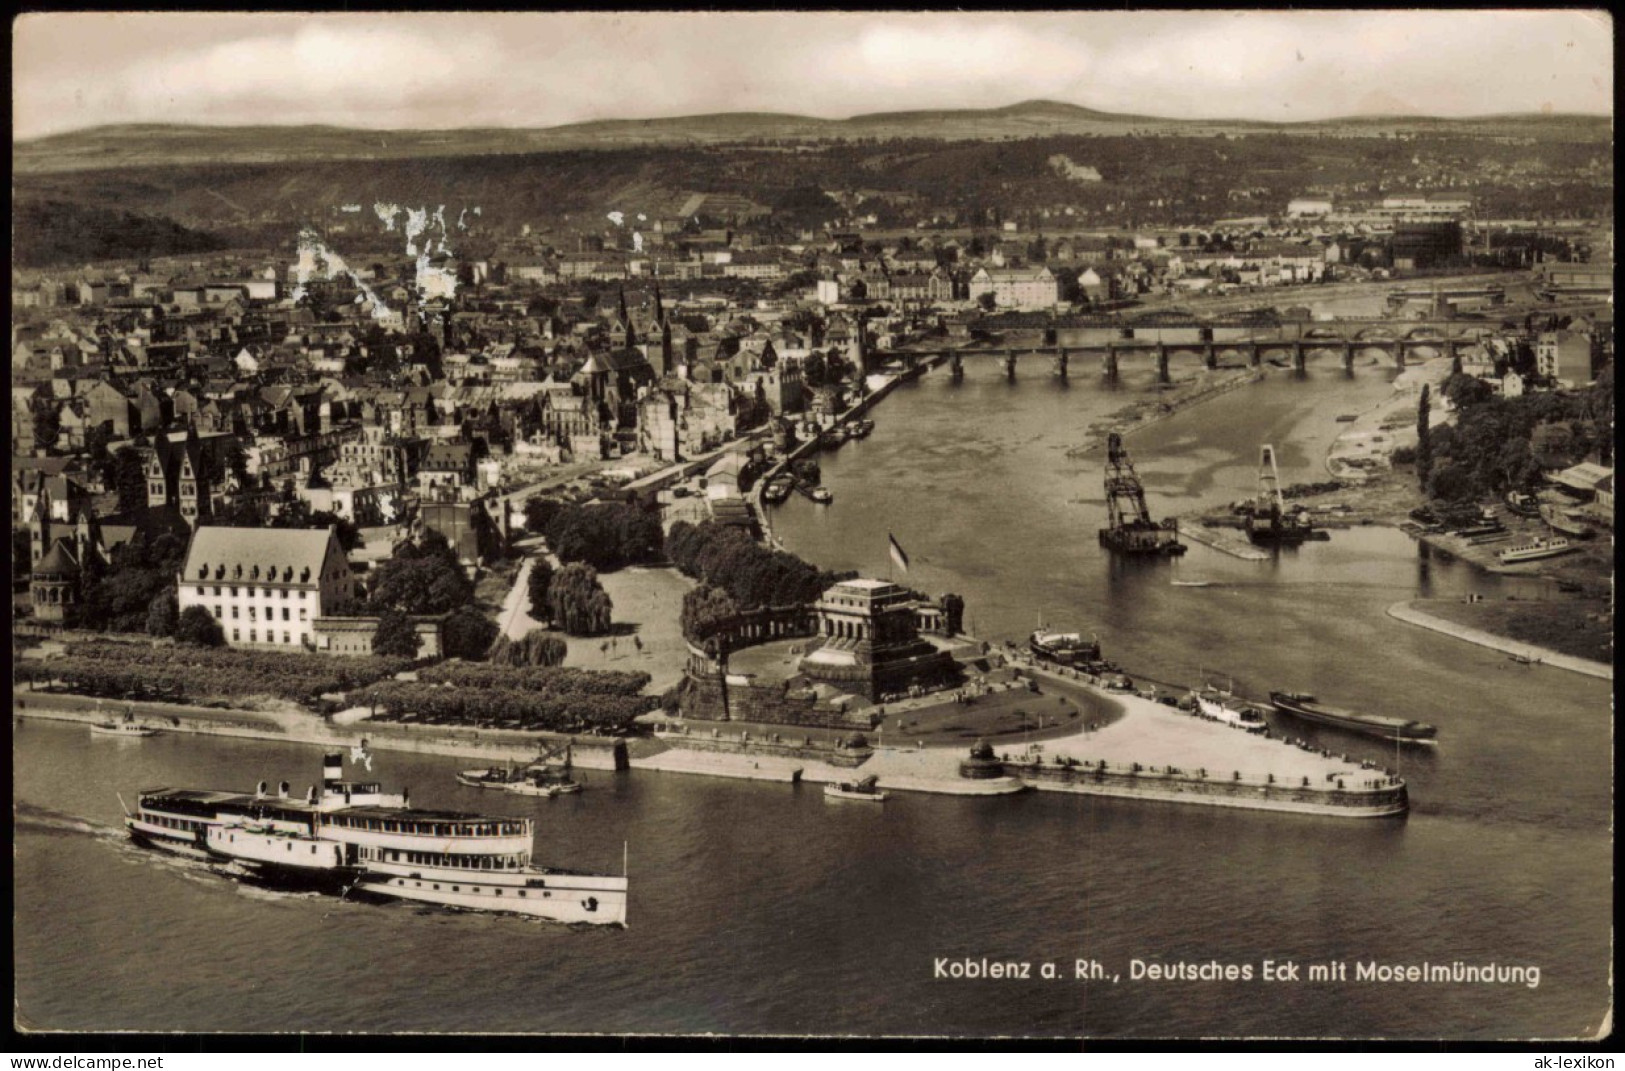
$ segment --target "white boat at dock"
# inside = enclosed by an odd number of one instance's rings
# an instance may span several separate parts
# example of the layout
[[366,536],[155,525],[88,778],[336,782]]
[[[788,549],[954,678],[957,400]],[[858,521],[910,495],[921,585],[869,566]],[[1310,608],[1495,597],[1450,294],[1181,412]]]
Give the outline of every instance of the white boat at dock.
[[1192,694],[1197,712],[1203,716],[1249,733],[1261,733],[1267,730],[1267,724],[1261,713],[1250,705],[1235,698],[1231,692],[1209,686]]
[[158,729],[130,721],[92,723],[89,731],[94,735],[110,736],[115,738],[136,739],[158,735]]
[[[92,735],[106,736],[125,739],[140,739],[157,735],[160,730],[135,720],[133,709],[126,711],[122,718],[110,717],[91,724],[90,731]],[[98,700],[97,713],[102,713],[102,704]]]
[[884,802],[887,797],[886,793],[878,788],[878,778],[872,775],[853,782],[827,783],[823,792],[826,799],[851,800],[874,802]]
[[1539,538],[1530,543],[1509,548],[1500,552],[1496,557],[1502,565],[1518,564],[1545,559],[1576,551],[1580,548],[1565,538]]

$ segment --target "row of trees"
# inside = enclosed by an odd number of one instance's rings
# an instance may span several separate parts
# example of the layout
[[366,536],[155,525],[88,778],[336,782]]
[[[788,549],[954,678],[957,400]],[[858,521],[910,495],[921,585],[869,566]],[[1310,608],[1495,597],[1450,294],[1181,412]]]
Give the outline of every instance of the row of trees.
[[516,688],[537,694],[555,696],[592,694],[630,696],[640,694],[652,678],[646,673],[631,671],[604,671],[573,668],[536,666],[514,667],[460,663],[442,663],[421,670],[418,678],[425,683],[447,684],[462,689]]
[[566,693],[550,695],[506,687],[467,689],[425,683],[390,681],[371,686],[352,698],[359,704],[373,708],[375,716],[384,720],[399,719],[409,714],[421,720],[435,723],[539,731],[572,732],[613,732],[629,730],[634,718],[653,709],[659,700],[655,696]]
[[73,643],[65,654],[43,665],[41,669],[77,693],[116,698],[155,696],[194,702],[267,695],[309,704],[325,693],[348,691],[398,673],[410,663],[407,659],[377,657],[314,659],[306,654],[187,646],[160,647],[104,641]]
[[832,584],[856,574],[823,571],[791,554],[761,546],[741,530],[707,521],[697,526],[682,521],[674,524],[666,539],[666,555],[684,573],[728,594],[737,609],[808,604],[814,601]]

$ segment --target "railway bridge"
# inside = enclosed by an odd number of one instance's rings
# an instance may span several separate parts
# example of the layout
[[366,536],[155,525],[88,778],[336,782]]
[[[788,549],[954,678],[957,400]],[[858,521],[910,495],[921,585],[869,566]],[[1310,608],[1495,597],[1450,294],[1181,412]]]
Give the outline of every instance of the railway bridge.
[[1174,357],[1195,357],[1212,369],[1222,360],[1243,358],[1254,368],[1267,359],[1290,360],[1293,368],[1303,372],[1311,356],[1336,356],[1351,373],[1356,353],[1380,354],[1403,368],[1409,360],[1454,355],[1498,330],[1492,322],[1449,319],[1401,320],[1372,318],[1269,323],[1173,320],[1143,320],[1138,323],[1057,321],[1031,343],[881,351],[880,359],[901,359],[906,364],[946,361],[960,375],[965,359],[993,359],[1001,363],[1008,377],[1014,378],[1019,358],[1038,358],[1049,361],[1054,375],[1068,376],[1074,358],[1098,360],[1103,376],[1115,379],[1124,360],[1154,361],[1159,381],[1168,382],[1170,362]]

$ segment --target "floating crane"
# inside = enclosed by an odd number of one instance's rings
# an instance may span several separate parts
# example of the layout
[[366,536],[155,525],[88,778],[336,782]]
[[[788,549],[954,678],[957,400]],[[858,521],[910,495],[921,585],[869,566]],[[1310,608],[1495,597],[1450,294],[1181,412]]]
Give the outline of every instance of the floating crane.
[[1279,475],[1273,445],[1262,445],[1259,475],[1260,493],[1252,511],[1247,517],[1246,530],[1252,542],[1262,544],[1296,544],[1316,537],[1315,529],[1303,513],[1288,513],[1280,487]]
[[1177,522],[1171,519],[1158,524],[1151,519],[1145,500],[1144,491],[1119,433],[1108,434],[1105,481],[1109,526],[1100,530],[1099,537],[1102,544],[1120,553],[1140,555],[1175,555],[1184,553],[1186,548],[1178,539]]

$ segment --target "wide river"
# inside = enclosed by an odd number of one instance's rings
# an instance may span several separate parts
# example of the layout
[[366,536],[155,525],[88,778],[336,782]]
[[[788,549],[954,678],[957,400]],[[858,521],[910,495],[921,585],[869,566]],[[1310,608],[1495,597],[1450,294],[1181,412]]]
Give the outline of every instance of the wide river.
[[[320,756],[314,748],[166,735],[134,743],[90,737],[82,728],[19,722],[14,733],[16,1003],[21,1024],[72,1030],[534,1031],[1465,1038],[1573,1037],[1597,1031],[1610,1005],[1612,767],[1609,684],[1501,656],[1387,619],[1387,605],[1423,595],[1517,595],[1526,588],[1426,556],[1397,532],[1363,528],[1253,564],[1196,545],[1179,563],[1115,562],[1096,542],[1104,512],[1099,455],[1068,457],[1090,424],[1150,391],[1149,371],[1131,368],[1113,390],[1079,369],[1066,385],[1033,362],[1010,384],[986,361],[955,385],[939,370],[883,402],[872,437],[821,457],[833,505],[794,499],[776,512],[775,529],[792,549],[823,566],[888,576],[887,532],[909,552],[911,586],[965,595],[969,622],[987,639],[1023,638],[1039,620],[1098,632],[1110,658],[1160,681],[1228,680],[1253,698],[1276,686],[1312,691],[1331,702],[1437,723],[1437,750],[1402,750],[1328,730],[1276,726],[1401,770],[1414,807],[1404,820],[1356,821],[1042,794],[988,800],[901,795],[880,808],[826,804],[817,789],[657,774],[589,774],[588,792],[553,802],[500,798],[452,783],[458,760],[379,752],[378,775],[423,805],[536,815],[541,861],[613,869],[630,843],[632,895],[627,931],[583,932],[525,921],[264,893],[127,846],[118,828],[119,798],[153,785],[240,787],[262,780],[314,781]],[[1362,364],[1351,380],[1331,363],[1299,379],[1285,372],[1150,427],[1128,439],[1157,516],[1251,493],[1259,443],[1277,445],[1285,482],[1319,479],[1336,418],[1385,398],[1393,371]],[[1361,966],[1452,965],[1538,967],[1538,984],[1360,980]],[[1250,966],[1250,981],[1136,979],[1136,963]],[[1029,979],[943,979],[938,962],[988,959],[1031,963]],[[1298,980],[1263,981],[1264,961],[1297,963]],[[1076,959],[1099,961],[1106,978],[1074,979]],[[1340,963],[1345,980],[1309,979],[1309,966]]]

